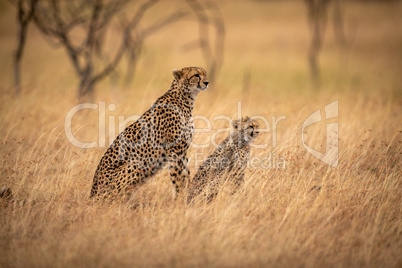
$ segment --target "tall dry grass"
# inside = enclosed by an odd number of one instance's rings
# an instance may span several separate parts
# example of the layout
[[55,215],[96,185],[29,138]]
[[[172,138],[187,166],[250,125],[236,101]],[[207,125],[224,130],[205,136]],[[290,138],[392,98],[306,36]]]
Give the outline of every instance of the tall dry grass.
[[[212,87],[197,98],[195,113],[211,119],[213,131],[206,133],[195,133],[194,142],[210,144],[212,136],[219,127],[229,127],[226,121],[213,119],[220,115],[236,117],[238,101],[242,101],[242,115],[262,115],[272,123],[272,117],[287,116],[277,125],[277,146],[272,145],[272,131],[262,135],[257,142],[270,144],[268,148],[252,150],[252,157],[265,158],[272,152],[286,163],[285,168],[248,168],[244,185],[234,196],[220,195],[214,202],[188,207],[182,197],[174,201],[168,173],[164,170],[139,189],[130,201],[103,204],[91,201],[88,197],[95,168],[106,148],[80,149],[70,144],[65,136],[64,120],[67,113],[75,104],[75,77],[62,51],[52,51],[34,29],[30,36],[23,68],[23,95],[17,99],[12,93],[11,55],[14,44],[13,10],[5,4],[1,4],[0,31],[3,40],[0,44],[1,72],[0,169],[0,186],[5,185],[12,188],[16,202],[0,205],[0,265],[5,267],[194,266],[275,266],[280,267],[371,266],[400,267],[402,263],[402,189],[401,170],[402,136],[401,53],[402,35],[399,28],[401,7],[400,3],[363,5],[354,2],[345,4],[345,20],[350,44],[340,57],[329,27],[320,61],[322,65],[322,88],[316,91],[310,87],[306,58],[309,37],[302,6],[300,2],[266,3],[221,2],[222,10],[227,23],[227,36],[224,67],[217,81],[211,81]],[[189,65],[204,65],[199,53],[182,54],[173,33],[183,31],[183,36],[191,35],[191,27],[178,25],[148,41],[131,89],[105,82],[98,89],[96,103],[116,104],[116,111],[106,111],[106,127],[112,117],[140,114],[170,86],[172,69]],[[335,100],[339,103],[339,166],[332,168],[309,155],[302,146],[300,128],[304,120],[312,113]],[[89,110],[77,113],[73,121],[73,133],[82,141],[96,141],[98,133],[98,111]],[[308,144],[318,150],[324,151],[325,123],[321,122],[305,130]],[[207,155],[215,148],[211,145],[203,149],[191,148],[188,155],[193,158],[189,169],[194,175],[196,154]],[[250,72],[250,91],[243,91],[244,72]],[[217,141],[224,139],[224,133],[216,136]],[[198,128],[204,128],[203,122],[197,121]]]

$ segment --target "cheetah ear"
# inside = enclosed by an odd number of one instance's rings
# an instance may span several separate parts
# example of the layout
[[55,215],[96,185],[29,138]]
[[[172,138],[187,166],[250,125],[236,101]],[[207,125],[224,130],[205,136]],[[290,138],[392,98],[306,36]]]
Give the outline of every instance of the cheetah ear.
[[183,71],[181,70],[174,69],[172,73],[173,73],[173,75],[178,82],[183,75]]

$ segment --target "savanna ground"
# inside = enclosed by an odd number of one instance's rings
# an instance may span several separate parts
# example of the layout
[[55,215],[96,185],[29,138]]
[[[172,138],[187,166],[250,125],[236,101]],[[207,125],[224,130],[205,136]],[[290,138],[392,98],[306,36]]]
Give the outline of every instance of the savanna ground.
[[[0,6],[0,59],[1,98],[0,141],[0,186],[11,186],[16,202],[0,206],[0,266],[5,267],[85,267],[138,266],[262,266],[295,267],[348,266],[402,267],[402,160],[402,77],[402,6],[399,2],[383,3],[346,2],[344,13],[347,45],[343,50],[335,43],[331,21],[329,22],[320,59],[322,74],[321,87],[315,90],[311,85],[307,63],[309,34],[303,2],[225,2],[220,3],[227,29],[223,70],[207,91],[200,94],[196,102],[195,115],[205,116],[211,120],[212,131],[195,134],[194,142],[209,144],[207,148],[190,148],[189,155],[192,159],[212,152],[211,136],[221,141],[227,132],[214,135],[219,128],[228,126],[227,120],[212,120],[221,114],[235,119],[239,100],[243,115],[261,115],[269,120],[271,131],[260,136],[258,142],[268,144],[267,149],[253,149],[252,156],[261,159],[272,154],[270,165],[247,170],[245,185],[233,196],[220,195],[213,203],[188,207],[182,197],[174,201],[167,171],[162,171],[147,184],[141,187],[129,202],[97,203],[88,199],[93,175],[105,148],[83,149],[73,146],[66,138],[64,124],[66,114],[76,103],[76,79],[63,50],[52,50],[35,29],[31,29],[23,65],[23,94],[17,98],[13,93],[11,56],[15,45],[15,10],[3,1]],[[168,89],[172,80],[171,70],[187,66],[205,66],[200,52],[183,53],[178,38],[192,34],[191,24],[178,23],[147,41],[132,84],[128,87],[106,81],[97,88],[95,103],[116,104],[115,111],[106,110],[106,127],[114,118],[116,129],[119,116],[141,115],[158,96]],[[339,117],[329,122],[339,122],[339,165],[334,169],[307,153],[301,143],[301,125],[310,114],[335,100],[339,100]],[[79,111],[73,118],[73,132],[80,141],[98,141],[98,110]],[[308,146],[325,152],[325,121],[306,128]],[[287,116],[277,124],[275,145],[273,141],[272,117]],[[284,161],[285,165],[278,168],[273,159]],[[204,121],[196,121],[197,128],[206,128]],[[190,163],[190,172],[195,173],[195,160]],[[162,12],[165,8],[155,8],[154,13]],[[249,82],[245,81],[245,73],[249,73]]]

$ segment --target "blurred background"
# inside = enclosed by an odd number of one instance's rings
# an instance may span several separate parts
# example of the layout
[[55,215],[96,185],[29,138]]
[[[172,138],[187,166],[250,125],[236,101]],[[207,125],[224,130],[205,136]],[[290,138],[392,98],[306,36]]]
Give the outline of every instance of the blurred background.
[[40,84],[43,90],[80,97],[91,94],[105,98],[141,91],[150,83],[164,84],[171,81],[171,70],[187,66],[202,66],[207,70],[212,81],[212,91],[243,90],[252,93],[258,91],[269,93],[291,92],[298,94],[307,90],[326,91],[376,91],[383,90],[400,99],[401,37],[401,5],[399,1],[342,1],[338,0],[274,1],[151,1],[78,1],[24,0],[24,1],[1,1],[1,22],[2,91],[6,94],[30,94],[33,85]]

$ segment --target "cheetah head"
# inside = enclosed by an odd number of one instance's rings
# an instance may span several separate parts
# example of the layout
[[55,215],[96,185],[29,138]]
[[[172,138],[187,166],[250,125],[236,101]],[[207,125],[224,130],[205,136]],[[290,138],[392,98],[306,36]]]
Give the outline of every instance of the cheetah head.
[[173,75],[177,83],[183,85],[192,92],[197,93],[200,91],[205,91],[208,87],[209,82],[207,78],[206,72],[203,68],[197,67],[185,67],[180,70],[176,70],[176,68],[173,72]]
[[248,117],[243,117],[242,119],[236,120],[232,122],[234,129],[232,133],[232,136],[236,136],[241,139],[243,143],[248,144],[249,144],[255,140],[259,135],[259,123],[255,120]]

